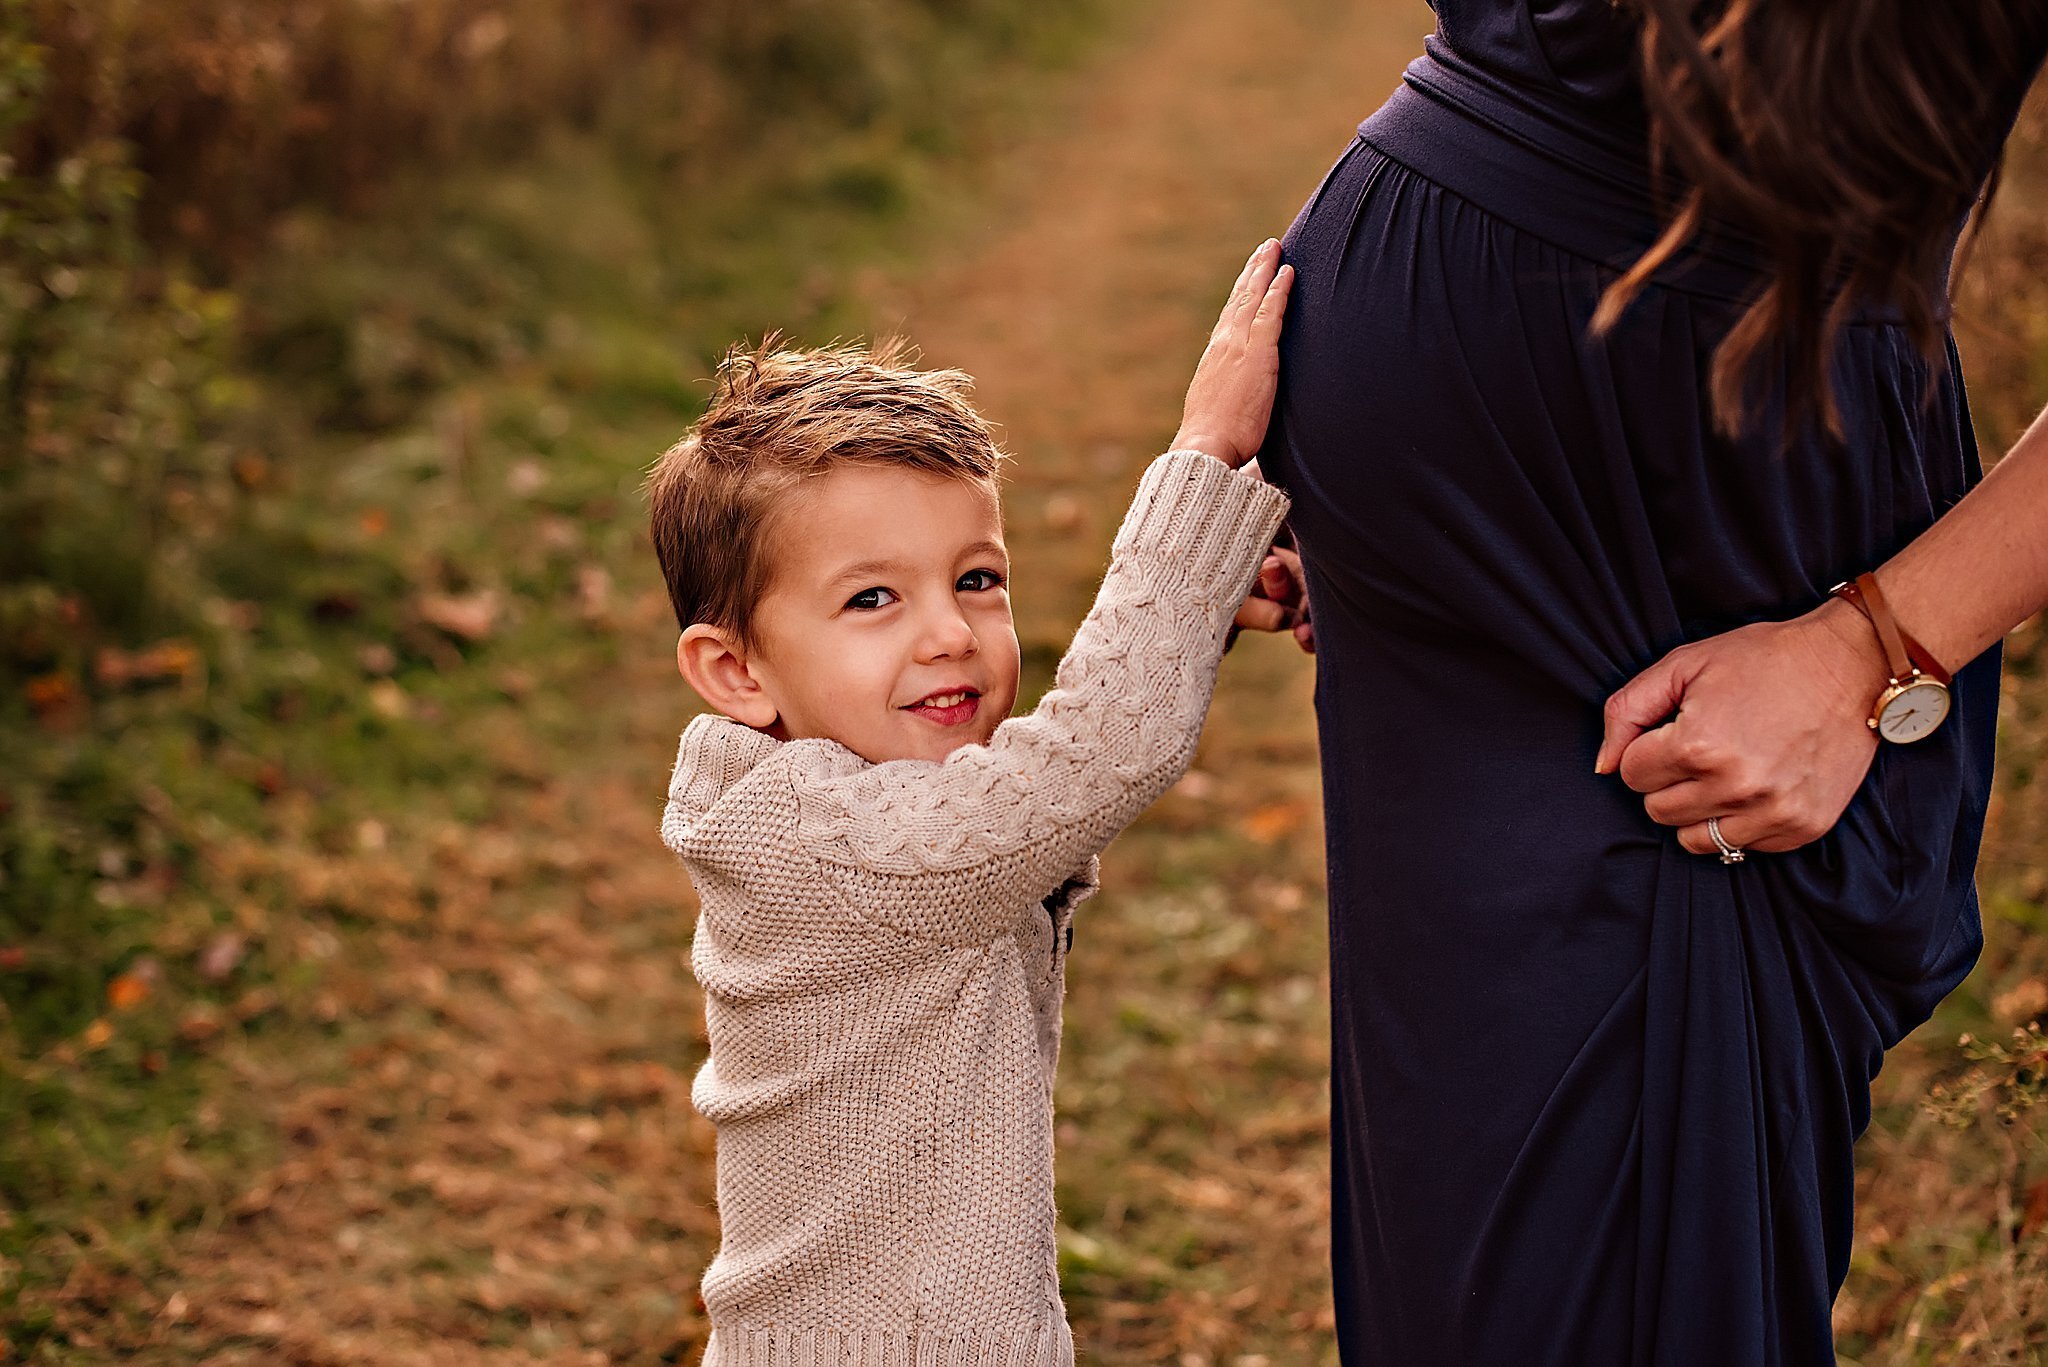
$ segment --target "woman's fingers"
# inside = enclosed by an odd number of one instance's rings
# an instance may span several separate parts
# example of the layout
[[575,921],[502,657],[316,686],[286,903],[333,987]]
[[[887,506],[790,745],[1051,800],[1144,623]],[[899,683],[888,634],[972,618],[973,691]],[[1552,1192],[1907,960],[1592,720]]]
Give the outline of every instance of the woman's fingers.
[[1304,597],[1299,588],[1299,559],[1292,551],[1282,547],[1274,547],[1262,564],[1250,592],[1235,617],[1234,624],[1238,628],[1277,633],[1286,630],[1300,639],[1301,629],[1307,625]]
[[1738,804],[1718,796],[1714,784],[1698,779],[1688,779],[1657,789],[1646,796],[1644,804],[1646,813],[1660,825],[1682,828],[1702,823],[1710,816],[1727,816]]
[[1293,610],[1294,620],[1291,631],[1294,641],[1304,653],[1315,655],[1315,639],[1310,602],[1307,595],[1305,572],[1298,552],[1288,547],[1275,546],[1270,551],[1259,578],[1259,590],[1265,597],[1284,604]]
[[1604,708],[1603,740],[1595,759],[1595,774],[1612,773],[1631,743],[1674,713],[1693,674],[1694,659],[1681,646],[1641,673],[1608,698]]
[[1250,597],[1242,603],[1234,619],[1234,625],[1242,629],[1273,633],[1289,630],[1297,623],[1297,613],[1287,605],[1262,598]]
[[1260,573],[1260,584],[1265,596],[1298,608],[1306,620],[1308,606],[1304,571],[1299,554],[1290,547],[1276,545],[1270,549]]
[[1277,558],[1270,555],[1258,575],[1257,590],[1261,597],[1280,603],[1291,603],[1293,590],[1293,578]]
[[1619,763],[1615,768],[1625,785],[1638,792],[1647,794],[1700,777],[1702,769],[1695,745],[1681,719],[1656,726],[1642,732],[1622,751]]
[[[1872,676],[1883,667],[1868,660],[1868,641],[1836,633],[1823,608],[1788,622],[1750,624],[1680,647],[1618,691],[1608,702],[1599,764],[1642,794],[1647,816],[1678,831],[1682,847],[1702,855],[1717,851],[1706,821],[1715,817],[1726,841],[1770,854],[1797,849],[1823,837],[1838,821],[1868,770],[1879,741],[1863,723]],[[1657,725],[1659,717],[1675,711],[1676,719]]]
[[[1719,816],[1719,828],[1724,839],[1735,848],[1762,853],[1779,853],[1799,848],[1812,840],[1812,836],[1787,835],[1774,823],[1765,818],[1741,813],[1728,813]],[[1678,829],[1677,837],[1682,847],[1695,855],[1719,854],[1719,849],[1703,819]]]

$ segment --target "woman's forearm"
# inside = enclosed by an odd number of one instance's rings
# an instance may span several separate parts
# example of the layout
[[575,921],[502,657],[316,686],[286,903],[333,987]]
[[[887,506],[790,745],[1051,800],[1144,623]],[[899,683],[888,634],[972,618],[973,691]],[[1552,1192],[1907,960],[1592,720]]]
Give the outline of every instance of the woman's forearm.
[[1947,668],[1958,669],[2048,603],[2048,413],[2044,413],[1975,489],[1875,572],[1880,586],[1901,626]]

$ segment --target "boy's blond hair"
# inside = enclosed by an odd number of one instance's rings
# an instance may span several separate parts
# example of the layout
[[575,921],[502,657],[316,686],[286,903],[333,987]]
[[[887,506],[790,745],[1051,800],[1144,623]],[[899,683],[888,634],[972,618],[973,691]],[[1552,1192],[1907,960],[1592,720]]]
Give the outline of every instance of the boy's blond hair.
[[967,401],[972,380],[959,370],[915,370],[913,351],[901,341],[813,348],[779,348],[772,333],[757,346],[734,345],[718,367],[713,398],[696,426],[656,461],[647,482],[653,543],[680,628],[705,622],[750,643],[753,612],[770,586],[773,568],[767,548],[777,509],[802,482],[846,465],[886,465],[995,485],[1003,456],[988,425]]

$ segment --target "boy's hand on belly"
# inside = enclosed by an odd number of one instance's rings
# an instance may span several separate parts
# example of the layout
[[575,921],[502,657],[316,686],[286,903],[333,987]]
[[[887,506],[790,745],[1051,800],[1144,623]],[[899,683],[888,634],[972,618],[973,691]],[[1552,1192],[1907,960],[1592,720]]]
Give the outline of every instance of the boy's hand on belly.
[[1294,270],[1280,263],[1280,243],[1270,238],[1253,253],[1234,285],[1211,334],[1187,393],[1182,421],[1172,447],[1202,451],[1236,468],[1253,458],[1262,443],[1271,414],[1279,368],[1277,346]]

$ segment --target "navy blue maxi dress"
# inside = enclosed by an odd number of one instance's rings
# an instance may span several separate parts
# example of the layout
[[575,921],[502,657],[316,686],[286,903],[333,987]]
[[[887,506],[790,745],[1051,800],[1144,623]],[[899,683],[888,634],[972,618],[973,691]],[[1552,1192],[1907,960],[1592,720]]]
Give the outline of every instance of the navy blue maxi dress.
[[1586,340],[1602,288],[1654,238],[1629,21],[1606,0],[1438,0],[1439,29],[1388,104],[1366,122],[1284,240],[1297,273],[1266,471],[1291,491],[1319,640],[1317,698],[1327,810],[1333,1011],[1333,1247],[1338,1336],[1347,1367],[1752,1367],[1833,1364],[1829,1310],[1851,1252],[1853,1152],[1882,1056],[1965,976],[1982,943],[1973,876],[1990,783],[2000,663],[1995,649],[1960,671],[1953,718],[1928,742],[1884,746],[1836,829],[1810,847],[1730,866],[1685,851],[1617,778],[1592,775],[1605,697],[1679,643],[1812,609],[1836,582],[1883,562],[1982,476],[1955,359],[1937,376],[1895,323],[1869,310],[1847,329],[1834,364],[1848,440],[1778,443],[1775,413],[1754,442],[1713,437],[1704,395],[1708,359],[1755,280],[1756,254],[1722,238],[1675,264],[1604,341]]

